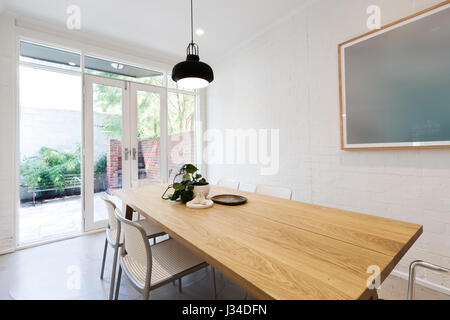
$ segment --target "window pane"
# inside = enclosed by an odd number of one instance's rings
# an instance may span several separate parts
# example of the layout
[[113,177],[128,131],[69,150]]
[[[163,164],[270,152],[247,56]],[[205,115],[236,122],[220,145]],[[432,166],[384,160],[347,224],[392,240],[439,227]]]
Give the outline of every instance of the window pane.
[[75,53],[67,51],[57,49],[28,42],[22,41],[20,43],[20,61],[38,64],[44,66],[48,66],[55,67],[68,70],[80,71],[80,54]]
[[195,121],[196,99],[195,95],[177,93],[169,92],[168,96],[169,134],[169,180],[172,180],[182,165],[190,163],[195,164]]
[[21,244],[52,239],[64,235],[68,235],[82,232],[82,205],[80,193],[81,187],[81,154],[82,88],[81,75],[63,72],[43,70],[20,65],[20,201],[18,242]]
[[96,194],[94,198],[94,222],[107,219],[107,210],[105,205],[100,196],[101,192],[107,192],[111,194],[111,189],[120,189],[122,186],[122,95],[122,89],[117,87],[94,84],[93,90],[94,94],[93,114],[94,120],[94,193]]
[[137,91],[138,111],[138,179],[149,179],[160,180],[160,101],[161,99],[160,94],[142,91]]
[[111,61],[105,60],[98,58],[87,56],[85,58],[85,72],[96,75],[113,78],[130,81],[144,83],[158,86],[162,86],[164,85],[163,81],[164,77],[163,73],[146,69],[136,67]]

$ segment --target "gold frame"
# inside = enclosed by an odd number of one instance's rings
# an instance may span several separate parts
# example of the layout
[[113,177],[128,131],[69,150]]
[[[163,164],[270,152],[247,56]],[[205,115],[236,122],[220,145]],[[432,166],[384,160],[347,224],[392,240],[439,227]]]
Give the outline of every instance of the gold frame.
[[351,148],[345,147],[344,134],[343,104],[343,92],[342,69],[342,56],[341,52],[343,46],[355,41],[386,29],[409,20],[434,10],[450,4],[450,0],[447,0],[443,2],[426,9],[418,12],[406,17],[386,25],[380,28],[366,33],[339,44],[338,47],[338,63],[339,85],[340,112],[339,116],[340,116],[341,145],[341,150],[351,151],[366,150],[389,150],[412,149],[449,149],[450,145],[417,146],[408,146],[386,147],[371,147]]

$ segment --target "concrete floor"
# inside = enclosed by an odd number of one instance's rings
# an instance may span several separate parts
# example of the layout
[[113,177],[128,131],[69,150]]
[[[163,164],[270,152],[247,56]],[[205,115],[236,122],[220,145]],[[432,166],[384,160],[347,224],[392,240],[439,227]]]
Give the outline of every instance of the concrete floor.
[[[105,270],[105,278],[102,282],[99,277],[100,273],[102,253],[105,236],[103,232],[97,234],[89,235],[32,248],[18,251],[11,254],[0,256],[0,299],[69,299],[98,300],[108,298],[112,260],[112,249],[108,253],[108,259]],[[151,299],[182,299],[208,300],[212,298],[211,270],[208,268],[183,278],[183,293],[178,293],[177,287],[170,284],[151,292]],[[384,283],[379,293],[380,298],[389,300],[406,298],[407,282],[391,275]],[[245,292],[234,283],[217,272],[216,274],[218,293],[218,299],[238,300],[245,298]],[[131,285],[123,276],[119,299],[141,299],[140,295]],[[445,295],[417,285],[416,299],[450,299],[450,296]]]
[[[113,250],[108,251],[108,258],[105,269],[105,280],[100,280],[101,261],[105,237],[104,232],[96,234],[89,235],[18,251],[11,254],[0,256],[0,300],[10,299],[25,300],[31,299],[82,300],[96,300],[107,299],[109,291]],[[171,299],[182,300],[186,299],[201,300],[208,300],[213,298],[211,269],[207,268],[183,278],[183,292],[178,294],[178,287],[170,284],[151,292],[151,299]],[[216,272],[218,299],[242,299],[246,296],[243,290],[224,277],[220,273]],[[134,289],[127,279],[123,276],[119,299],[130,300],[141,299],[141,295]]]

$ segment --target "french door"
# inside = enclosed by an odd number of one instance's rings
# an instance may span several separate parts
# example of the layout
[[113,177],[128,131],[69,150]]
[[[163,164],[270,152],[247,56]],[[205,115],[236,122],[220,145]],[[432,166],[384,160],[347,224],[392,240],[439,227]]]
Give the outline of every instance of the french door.
[[107,210],[102,198],[103,193],[108,193],[119,207],[122,207],[120,200],[113,197],[112,190],[131,187],[133,182],[142,179],[151,179],[167,181],[167,93],[166,89],[145,84],[132,83],[127,81],[90,75],[84,75],[85,92],[84,117],[84,210],[85,232],[106,227],[108,216]]

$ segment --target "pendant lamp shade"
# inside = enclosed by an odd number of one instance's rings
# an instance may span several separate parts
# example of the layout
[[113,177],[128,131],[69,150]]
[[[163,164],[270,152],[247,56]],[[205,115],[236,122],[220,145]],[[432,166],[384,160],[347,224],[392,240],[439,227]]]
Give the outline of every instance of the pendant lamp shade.
[[187,49],[187,57],[186,61],[180,62],[173,68],[172,75],[172,80],[176,82],[180,87],[190,89],[198,89],[207,87],[214,79],[214,74],[212,68],[207,64],[200,61],[199,54],[199,46],[193,42],[193,11],[192,0],[191,1],[191,31],[192,39]]

